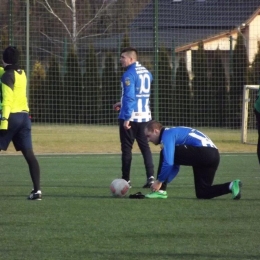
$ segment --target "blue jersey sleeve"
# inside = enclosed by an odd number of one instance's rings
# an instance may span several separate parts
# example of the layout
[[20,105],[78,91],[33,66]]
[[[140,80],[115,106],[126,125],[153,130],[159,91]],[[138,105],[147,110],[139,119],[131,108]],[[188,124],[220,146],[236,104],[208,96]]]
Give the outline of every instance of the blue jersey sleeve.
[[174,165],[174,159],[175,147],[177,135],[173,134],[171,130],[169,129],[165,129],[162,138],[161,142],[163,157],[162,165],[158,176],[158,180],[161,182],[166,182],[164,181],[170,182],[175,178],[179,171],[180,167],[179,165]]
[[127,73],[123,74],[121,82],[122,86],[122,89],[123,93],[121,101],[121,105],[124,111],[124,120],[129,120],[134,109],[135,105],[135,78],[133,74],[131,73]]

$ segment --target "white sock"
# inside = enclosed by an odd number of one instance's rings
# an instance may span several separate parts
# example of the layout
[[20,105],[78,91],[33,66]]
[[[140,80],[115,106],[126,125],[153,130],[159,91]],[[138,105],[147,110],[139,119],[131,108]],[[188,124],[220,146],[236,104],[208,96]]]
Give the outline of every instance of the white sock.
[[229,190],[231,190],[233,185],[233,180],[229,185]]

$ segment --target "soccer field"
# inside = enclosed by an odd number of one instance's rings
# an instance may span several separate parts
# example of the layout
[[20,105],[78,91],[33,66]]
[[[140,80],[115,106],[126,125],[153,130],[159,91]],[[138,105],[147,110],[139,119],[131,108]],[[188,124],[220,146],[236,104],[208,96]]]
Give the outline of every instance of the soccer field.
[[[190,167],[182,167],[178,176],[168,187],[168,199],[164,200],[132,200],[128,198],[114,198],[110,196],[109,186],[112,180],[120,176],[120,154],[111,154],[109,155],[86,155],[38,156],[42,174],[42,181],[43,201],[27,201],[26,196],[30,193],[31,185],[27,166],[22,156],[1,155],[1,171],[0,194],[1,205],[0,216],[0,259],[11,260],[21,259],[32,260],[65,260],[69,259],[78,260],[105,260],[109,259],[138,260],[165,259],[206,260],[210,259],[219,260],[243,260],[260,259],[259,235],[260,231],[259,221],[260,211],[260,179],[259,166],[255,154],[222,154],[219,170],[215,179],[215,183],[220,183],[239,178],[243,182],[242,197],[240,201],[231,200],[231,194],[210,200],[199,200],[195,198],[192,172]],[[145,182],[144,168],[141,155],[135,154],[133,158],[131,179],[133,187],[129,193],[135,193],[140,191],[144,194],[150,190],[140,188]],[[154,154],[154,158],[157,169],[158,159],[158,154]]]

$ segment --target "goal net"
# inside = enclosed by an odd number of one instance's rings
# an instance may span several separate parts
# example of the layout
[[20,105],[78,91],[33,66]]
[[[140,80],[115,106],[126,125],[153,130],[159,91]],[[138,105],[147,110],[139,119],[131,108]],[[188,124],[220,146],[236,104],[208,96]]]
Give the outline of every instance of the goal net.
[[241,142],[247,144],[256,144],[257,142],[257,126],[256,119],[254,113],[254,101],[256,100],[258,89],[259,91],[259,85],[245,85],[243,91],[243,96],[242,117],[242,123],[241,138]]

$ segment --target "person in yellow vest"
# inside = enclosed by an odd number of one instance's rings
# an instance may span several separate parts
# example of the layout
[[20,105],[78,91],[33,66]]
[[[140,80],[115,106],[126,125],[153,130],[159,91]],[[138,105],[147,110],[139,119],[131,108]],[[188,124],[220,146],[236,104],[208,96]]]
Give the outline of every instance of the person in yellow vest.
[[0,67],[0,79],[1,77],[2,76],[4,72],[4,68],[2,67]]
[[0,150],[4,150],[6,151],[11,141],[13,142],[16,151],[21,151],[28,165],[31,178],[34,187],[28,197],[29,200],[42,200],[42,194],[40,186],[40,169],[38,161],[35,156],[32,145],[31,128],[31,121],[29,115],[29,110],[26,92],[27,84],[27,79],[24,70],[21,69],[18,64],[19,60],[19,52],[17,48],[13,46],[9,46],[4,50],[2,58],[4,70],[4,72],[2,67],[0,70],[1,83],[0,94],[1,99],[0,106],[1,111],[0,130]]

